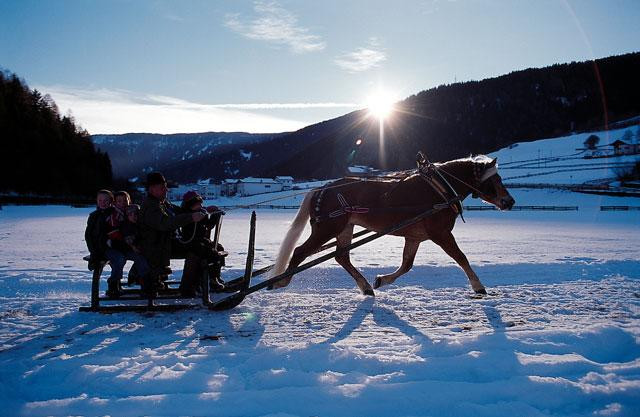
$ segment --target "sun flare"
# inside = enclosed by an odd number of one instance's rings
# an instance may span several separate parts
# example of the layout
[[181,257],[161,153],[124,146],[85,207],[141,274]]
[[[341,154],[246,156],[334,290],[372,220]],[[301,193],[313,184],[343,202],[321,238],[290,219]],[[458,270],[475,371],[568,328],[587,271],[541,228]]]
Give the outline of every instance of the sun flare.
[[381,120],[388,118],[394,110],[395,98],[388,92],[383,90],[379,90],[369,96],[366,103],[369,114]]

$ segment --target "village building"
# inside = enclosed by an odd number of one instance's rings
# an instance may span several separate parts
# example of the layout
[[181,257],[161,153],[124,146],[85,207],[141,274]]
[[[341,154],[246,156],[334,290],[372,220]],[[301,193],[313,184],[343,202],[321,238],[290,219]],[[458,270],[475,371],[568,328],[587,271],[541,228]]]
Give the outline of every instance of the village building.
[[204,200],[212,200],[220,197],[247,196],[272,192],[287,191],[293,189],[293,177],[289,176],[278,176],[274,179],[270,178],[259,178],[249,177],[242,179],[226,179],[219,183],[211,179],[200,180],[194,184],[184,184],[169,188],[168,193],[168,198],[172,201],[180,201],[185,193],[192,190],[197,192],[202,196]]
[[349,166],[347,169],[348,174],[352,176],[367,176],[376,175],[380,173],[380,171],[374,168],[368,166],[360,165],[356,165],[352,166]]
[[617,140],[611,144],[615,155],[631,155],[640,152],[639,145],[637,144],[630,144],[625,142],[621,140]]
[[596,146],[585,148],[578,148],[575,150],[585,151],[584,158],[602,158],[629,155],[640,154],[640,144],[636,143],[628,143],[622,140],[617,140],[612,143],[607,145]]
[[283,184],[271,178],[258,178],[248,177],[238,181],[237,186],[237,194],[241,196],[247,196],[271,192],[283,191]]
[[221,187],[221,195],[224,196],[230,197],[231,196],[235,196],[237,193],[238,180],[236,179],[226,179],[222,182]]
[[221,195],[221,185],[216,183],[211,179],[207,179],[205,180],[201,180],[197,182],[197,186],[196,191],[201,195],[204,200],[211,200],[217,198]]
[[175,187],[169,187],[168,189],[167,196],[168,200],[174,202],[181,201],[184,194],[189,191],[195,189],[193,184],[184,184],[182,185],[178,185]]
[[282,191],[291,190],[293,186],[293,177],[289,176],[276,176],[274,180],[282,184]]

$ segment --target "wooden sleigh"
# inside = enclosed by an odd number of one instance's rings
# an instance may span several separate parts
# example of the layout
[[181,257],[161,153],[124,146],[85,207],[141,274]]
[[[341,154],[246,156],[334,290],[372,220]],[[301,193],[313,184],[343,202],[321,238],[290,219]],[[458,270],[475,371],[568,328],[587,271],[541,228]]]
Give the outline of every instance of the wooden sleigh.
[[[226,294],[243,290],[246,282],[248,286],[253,265],[256,215],[253,211],[251,218],[248,256],[244,275],[227,281],[224,289],[217,291],[212,290],[209,283],[211,279],[219,279],[220,276],[211,277],[208,266],[206,261],[202,261],[201,270],[204,271],[200,279],[200,294],[193,297],[183,296],[179,288],[180,282],[172,279],[168,275],[157,277],[163,284],[161,288],[157,288],[153,291],[143,292],[141,286],[121,290],[119,297],[114,298],[101,295],[101,279],[103,271],[110,263],[105,260],[100,261],[93,270],[91,289],[90,306],[80,306],[79,311],[84,312],[92,312],[111,313],[122,312],[175,311],[199,307],[209,307],[215,303],[211,300],[219,293]],[[217,243],[219,236],[220,222],[216,228],[215,242]],[[218,252],[219,256],[226,257],[228,252]],[[89,262],[91,258],[87,256],[82,259]]]

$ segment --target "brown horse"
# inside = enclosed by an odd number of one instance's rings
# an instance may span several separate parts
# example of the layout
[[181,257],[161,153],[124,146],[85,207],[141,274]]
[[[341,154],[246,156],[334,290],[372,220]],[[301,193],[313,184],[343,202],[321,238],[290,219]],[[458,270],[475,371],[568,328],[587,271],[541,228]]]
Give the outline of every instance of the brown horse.
[[[391,233],[405,238],[402,263],[396,271],[390,274],[377,276],[374,288],[389,284],[412,268],[417,250],[421,242],[430,239],[452,257],[465,272],[474,291],[480,294],[486,294],[486,290],[455,241],[452,230],[462,207],[461,203],[470,193],[503,210],[510,210],[515,202],[502,183],[497,171],[496,161],[483,155],[436,164],[431,164],[419,153],[418,170],[396,173],[383,179],[342,178],[306,195],[281,245],[271,277],[296,267],[332,238],[336,238],[338,250],[351,244],[355,224],[379,232],[433,208],[433,213],[418,222]],[[339,252],[335,259],[355,280],[363,294],[374,295],[373,289],[362,274],[351,264],[348,251]],[[293,249],[309,218],[312,229],[310,237],[301,245]],[[287,286],[292,278],[286,278],[273,284],[273,289]]]

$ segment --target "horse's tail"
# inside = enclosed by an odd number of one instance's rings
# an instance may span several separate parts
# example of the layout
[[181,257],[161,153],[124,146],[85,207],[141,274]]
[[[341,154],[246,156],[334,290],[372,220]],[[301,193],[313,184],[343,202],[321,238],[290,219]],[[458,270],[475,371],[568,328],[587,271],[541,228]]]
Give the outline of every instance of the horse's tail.
[[292,254],[294,250],[295,246],[303,231],[307,221],[310,217],[310,204],[311,198],[314,192],[308,192],[302,202],[298,211],[280,246],[274,267],[269,276],[273,277],[282,273],[285,271]]

